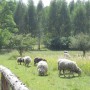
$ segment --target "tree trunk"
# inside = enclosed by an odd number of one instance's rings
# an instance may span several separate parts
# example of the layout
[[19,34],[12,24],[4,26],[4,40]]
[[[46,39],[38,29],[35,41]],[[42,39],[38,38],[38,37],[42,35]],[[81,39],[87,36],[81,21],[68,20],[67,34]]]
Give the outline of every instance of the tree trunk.
[[23,48],[19,48],[18,51],[20,55],[21,56],[22,56],[23,50]]
[[41,38],[39,34],[38,41],[38,50],[40,50],[40,46]]
[[20,50],[20,56],[22,56],[22,50]]
[[85,57],[86,53],[85,49],[84,51],[83,49],[83,57]]

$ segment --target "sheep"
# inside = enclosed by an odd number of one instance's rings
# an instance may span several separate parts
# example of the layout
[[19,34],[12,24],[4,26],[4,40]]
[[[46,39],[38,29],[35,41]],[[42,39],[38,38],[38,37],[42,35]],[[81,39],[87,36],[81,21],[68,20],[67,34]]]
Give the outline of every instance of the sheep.
[[23,58],[23,59],[25,66],[29,66],[29,63],[33,60],[29,57],[31,56],[26,56],[24,57]]
[[22,57],[18,57],[17,59],[17,63],[21,65],[21,63],[23,63],[24,62]]
[[64,58],[70,58],[71,57],[69,53],[67,52],[69,51],[64,51]]
[[65,72],[66,70],[70,71],[69,76],[70,78],[70,74],[73,74],[74,77],[74,72],[78,74],[79,77],[81,74],[81,69],[77,66],[76,62],[66,59],[59,59],[58,62],[59,77],[61,74],[62,69],[63,71],[64,77],[67,77],[65,76]]
[[48,67],[48,65],[46,61],[40,61],[39,63],[38,61],[37,67],[38,73],[40,76],[44,76],[47,75]]
[[48,61],[42,58],[35,58],[34,61],[34,67],[38,62],[43,61]]

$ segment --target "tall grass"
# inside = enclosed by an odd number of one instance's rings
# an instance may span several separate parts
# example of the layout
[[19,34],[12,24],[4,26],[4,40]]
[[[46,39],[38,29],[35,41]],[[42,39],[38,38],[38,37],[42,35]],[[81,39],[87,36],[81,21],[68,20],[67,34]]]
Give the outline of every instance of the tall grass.
[[[69,52],[71,56],[70,60],[76,61],[76,62],[81,69],[82,69],[82,73],[81,77],[70,78],[66,78],[60,77],[58,76],[57,63],[58,58],[62,58],[63,56],[63,51],[35,51],[25,52],[23,55],[23,56],[28,55],[32,58],[32,63],[31,61],[30,67],[26,67],[23,65],[18,65],[16,59],[17,55],[18,57],[19,55],[17,51],[13,51],[13,52],[2,54],[0,56],[0,64],[1,64],[5,66],[11,70],[16,76],[32,90],[90,90],[89,88],[90,88],[89,86],[90,82],[90,59],[89,55],[90,53],[88,53],[86,57],[77,56],[79,55],[77,54],[82,52],[71,51]],[[34,62],[33,62],[35,57],[41,57],[46,59],[49,67],[48,74],[48,76],[38,76],[38,74],[36,66],[34,66]]]

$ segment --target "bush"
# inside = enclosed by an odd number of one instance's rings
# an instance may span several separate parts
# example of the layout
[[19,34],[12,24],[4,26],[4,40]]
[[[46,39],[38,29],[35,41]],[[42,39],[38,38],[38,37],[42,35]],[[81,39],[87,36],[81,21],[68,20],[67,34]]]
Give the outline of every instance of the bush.
[[51,39],[47,39],[44,43],[46,47],[47,48],[53,50],[62,50],[69,49],[69,44],[70,42],[68,38],[66,37],[61,37],[63,38],[57,37],[55,37]]
[[59,49],[60,51],[60,44],[61,46],[60,38],[56,37],[52,39],[50,43],[50,49],[54,50],[58,50]]
[[89,35],[82,33],[79,34],[75,36],[70,38],[71,44],[70,42],[70,47],[73,48],[83,51],[83,56],[85,56],[86,51],[90,50],[90,40]]

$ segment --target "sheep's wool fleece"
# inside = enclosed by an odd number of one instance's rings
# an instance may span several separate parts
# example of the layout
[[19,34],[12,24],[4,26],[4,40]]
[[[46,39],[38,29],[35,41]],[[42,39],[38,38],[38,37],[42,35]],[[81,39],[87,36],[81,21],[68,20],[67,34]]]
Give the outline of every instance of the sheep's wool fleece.
[[66,59],[60,59],[59,58],[58,63],[61,62],[59,63],[63,62],[68,63],[72,63],[76,64],[76,62]]
[[25,55],[24,60],[30,60],[31,62],[31,60],[30,56],[26,56]]
[[44,67],[48,68],[47,62],[43,61],[40,61],[37,66],[39,68],[41,66],[46,66]]

